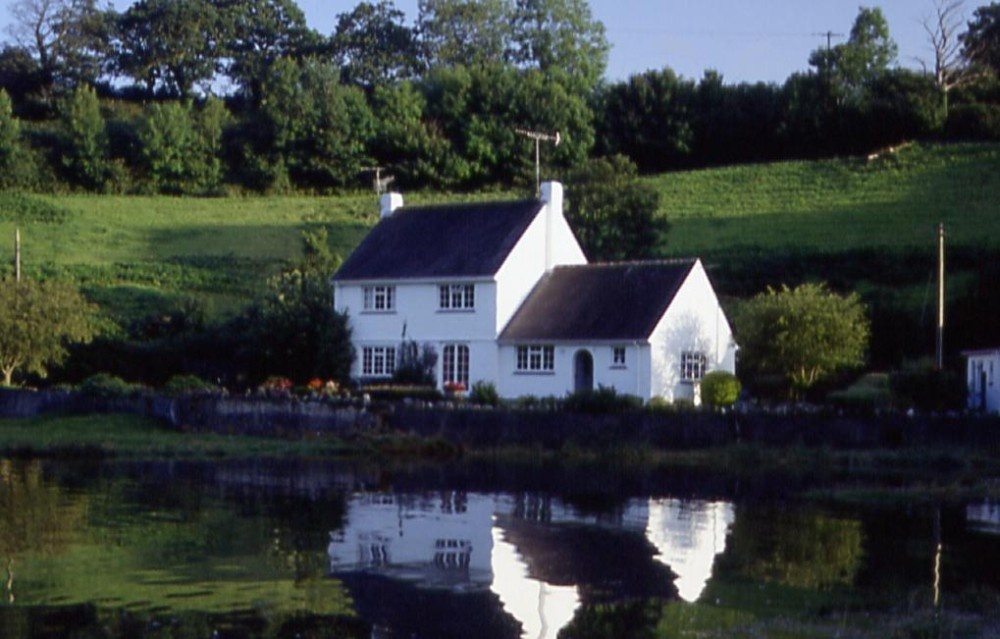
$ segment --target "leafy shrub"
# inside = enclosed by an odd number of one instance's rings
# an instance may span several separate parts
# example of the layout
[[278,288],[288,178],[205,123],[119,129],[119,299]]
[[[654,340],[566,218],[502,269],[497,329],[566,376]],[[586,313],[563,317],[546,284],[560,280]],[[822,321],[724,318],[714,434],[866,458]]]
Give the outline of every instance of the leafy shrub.
[[79,389],[82,394],[86,396],[101,399],[111,399],[131,397],[138,395],[144,389],[142,385],[130,383],[118,377],[105,373],[98,373],[87,378],[80,384]]
[[989,104],[954,105],[949,111],[948,119],[946,125],[946,134],[949,139],[956,140],[974,140],[978,141],[993,140],[1000,140],[1000,106]]
[[433,386],[422,385],[390,384],[385,385],[373,385],[365,386],[360,390],[373,400],[378,401],[400,401],[407,399],[435,402],[443,399],[441,392]]
[[903,409],[912,408],[923,411],[942,411],[960,409],[964,406],[966,399],[965,379],[951,371],[943,370],[935,370],[929,363],[921,363],[893,373],[889,376],[889,384],[894,405]]
[[587,392],[570,393],[564,400],[563,407],[565,411],[597,414],[614,413],[641,408],[642,400],[636,396],[618,393],[614,387],[606,387],[600,384],[596,390]]
[[163,390],[166,393],[173,396],[195,394],[207,394],[219,391],[217,386],[204,380],[197,376],[188,374],[189,375],[176,375],[170,378],[164,385]]
[[649,410],[656,411],[662,411],[666,412],[672,410],[673,406],[665,397],[657,395],[651,398],[646,405]]
[[889,384],[889,375],[873,373],[864,376],[846,389],[831,392],[828,396],[828,401],[836,406],[853,411],[872,413],[876,411],[889,409],[892,404],[892,396]]
[[496,387],[492,382],[481,380],[473,383],[469,398],[471,402],[481,405],[498,406],[500,399]]
[[743,386],[736,376],[726,371],[719,370],[706,373],[701,381],[701,399],[707,406],[715,408],[732,406],[738,399]]
[[435,381],[435,370],[438,358],[435,349],[429,344],[418,345],[415,340],[401,342],[398,352],[396,367],[393,377],[394,381],[400,384],[425,385],[433,385]]

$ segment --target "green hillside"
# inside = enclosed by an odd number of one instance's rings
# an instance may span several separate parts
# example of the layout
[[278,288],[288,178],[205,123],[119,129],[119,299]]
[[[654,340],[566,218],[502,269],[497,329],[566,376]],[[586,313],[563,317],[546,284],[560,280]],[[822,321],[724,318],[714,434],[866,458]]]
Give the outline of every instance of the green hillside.
[[[824,279],[841,288],[859,289],[875,310],[911,318],[912,327],[895,331],[901,341],[925,329],[928,277],[933,264],[935,225],[941,220],[947,225],[951,263],[949,299],[957,301],[975,288],[978,264],[1000,253],[1000,145],[913,145],[870,161],[863,158],[753,165],[645,177],[662,195],[661,212],[672,224],[659,252],[664,256],[699,255],[705,258],[721,291],[731,301],[770,286],[808,278]],[[1,247],[11,247],[15,226],[21,230],[25,271],[29,274],[64,275],[79,279],[89,294],[119,320],[134,319],[197,299],[210,316],[223,316],[246,304],[272,273],[301,257],[303,230],[326,227],[333,252],[346,256],[377,218],[377,202],[371,193],[357,193],[333,197],[185,198],[105,196],[0,196],[0,239]],[[507,191],[471,195],[406,193],[407,203],[515,197]],[[10,249],[0,249],[3,270],[10,271]],[[889,346],[891,358],[904,346]]]
[[648,179],[662,195],[661,210],[672,223],[663,252],[670,255],[722,255],[735,247],[753,247],[801,252],[838,252],[865,249],[904,251],[933,247],[937,222],[945,222],[950,244],[1000,248],[1000,145],[972,144],[940,145],[913,144],[870,161],[862,158],[738,166],[727,168],[660,175]]

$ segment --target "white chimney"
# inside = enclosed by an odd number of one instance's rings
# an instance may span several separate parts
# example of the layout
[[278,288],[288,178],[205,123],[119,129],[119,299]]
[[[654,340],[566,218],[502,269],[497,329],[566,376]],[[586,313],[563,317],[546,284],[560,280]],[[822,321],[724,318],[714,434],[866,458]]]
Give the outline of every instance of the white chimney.
[[389,216],[396,210],[404,205],[402,194],[394,192],[389,192],[383,194],[380,198],[380,218],[384,218]]
[[546,204],[545,223],[545,270],[550,271],[553,267],[553,239],[556,219],[563,216],[563,185],[559,182],[551,181],[540,184],[540,200]]

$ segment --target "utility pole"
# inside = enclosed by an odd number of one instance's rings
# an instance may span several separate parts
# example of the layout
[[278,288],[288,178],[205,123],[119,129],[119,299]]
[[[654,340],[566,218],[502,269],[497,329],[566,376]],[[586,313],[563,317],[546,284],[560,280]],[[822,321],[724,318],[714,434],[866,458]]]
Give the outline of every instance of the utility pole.
[[943,343],[944,323],[945,285],[945,228],[943,223],[939,223],[937,227],[938,294],[938,313],[936,331],[936,355],[935,362],[936,370],[940,371],[943,370]]
[[20,282],[21,278],[21,249],[19,229],[15,229],[15,248],[14,252],[15,282]]

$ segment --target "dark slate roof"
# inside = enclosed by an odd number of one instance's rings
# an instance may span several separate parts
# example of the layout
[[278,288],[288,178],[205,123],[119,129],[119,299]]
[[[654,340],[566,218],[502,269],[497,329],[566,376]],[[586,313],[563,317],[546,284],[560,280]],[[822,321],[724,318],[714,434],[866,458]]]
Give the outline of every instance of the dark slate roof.
[[369,233],[336,273],[334,280],[398,279],[402,278],[491,276],[497,272],[528,226],[544,205],[541,201],[519,201],[401,208],[381,220]]
[[598,264],[557,267],[542,278],[502,332],[500,339],[507,342],[517,341],[635,340],[648,338],[696,262],[688,260]]

